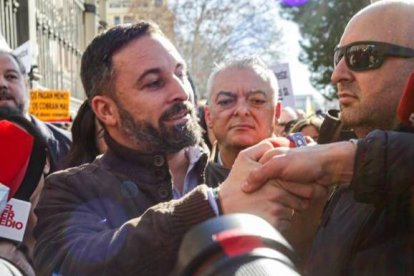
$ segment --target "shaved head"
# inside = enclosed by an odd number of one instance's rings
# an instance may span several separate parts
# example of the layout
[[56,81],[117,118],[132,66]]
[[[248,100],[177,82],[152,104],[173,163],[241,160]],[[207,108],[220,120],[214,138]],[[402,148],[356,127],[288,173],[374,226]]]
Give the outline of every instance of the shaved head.
[[367,40],[372,40],[383,41],[409,47],[414,47],[414,1],[410,0],[382,0],[374,3],[361,10],[350,20],[344,32],[343,36],[347,36],[349,29],[353,30],[355,25],[358,25],[358,28],[365,30],[366,33],[364,39]]
[[[387,56],[379,69],[356,72],[350,69],[342,59],[336,66],[331,78],[333,83],[337,85],[338,95],[340,99],[341,119],[345,126],[353,129],[358,137],[363,137],[374,129],[384,129],[389,130],[394,128],[398,122],[396,111],[406,81],[414,68],[414,58],[407,58]],[[354,16],[347,25],[339,43],[340,47],[363,41],[383,42],[414,49],[414,1],[394,0],[384,0],[372,4],[363,9]]]

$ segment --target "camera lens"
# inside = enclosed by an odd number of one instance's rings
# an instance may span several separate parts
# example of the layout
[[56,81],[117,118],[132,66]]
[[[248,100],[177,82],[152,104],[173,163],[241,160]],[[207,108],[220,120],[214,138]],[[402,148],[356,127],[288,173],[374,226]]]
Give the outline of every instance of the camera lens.
[[281,234],[274,229],[271,225],[259,217],[248,214],[234,214],[214,218],[204,222],[196,226],[187,233],[183,239],[179,252],[175,275],[198,275],[202,276],[213,275],[275,275],[275,273],[282,275],[299,275],[296,269],[297,259],[292,248]]

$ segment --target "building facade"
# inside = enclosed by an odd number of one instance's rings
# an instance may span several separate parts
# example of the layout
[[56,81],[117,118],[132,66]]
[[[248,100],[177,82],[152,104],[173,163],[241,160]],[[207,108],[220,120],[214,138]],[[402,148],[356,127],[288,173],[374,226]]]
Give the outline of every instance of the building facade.
[[110,27],[111,26],[127,23],[133,23],[140,19],[153,21],[158,24],[167,37],[174,41],[174,14],[168,5],[168,1],[164,0],[108,0],[106,6],[106,21]]
[[75,111],[85,97],[79,76],[81,56],[86,46],[98,32],[102,22],[101,18],[106,18],[106,0],[0,0],[0,33],[11,48],[15,49],[24,43],[28,42],[31,63],[29,67],[30,86],[34,89],[41,88],[55,90],[68,90],[71,94],[71,110]]

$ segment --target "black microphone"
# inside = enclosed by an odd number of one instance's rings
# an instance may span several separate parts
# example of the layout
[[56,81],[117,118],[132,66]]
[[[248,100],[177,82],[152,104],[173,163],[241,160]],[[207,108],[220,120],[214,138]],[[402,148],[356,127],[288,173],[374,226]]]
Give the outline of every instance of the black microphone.
[[396,130],[406,132],[414,132],[414,71],[413,71],[407,81],[404,90],[400,99],[399,104],[397,110],[397,115],[399,120],[399,124]]

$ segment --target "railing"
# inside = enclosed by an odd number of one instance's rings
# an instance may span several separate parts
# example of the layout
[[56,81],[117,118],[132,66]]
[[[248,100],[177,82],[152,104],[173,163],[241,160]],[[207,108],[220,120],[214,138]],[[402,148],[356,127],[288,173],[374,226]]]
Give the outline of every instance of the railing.
[[62,89],[69,90],[74,97],[83,98],[84,93],[81,85],[79,76],[81,55],[84,45],[84,31],[85,27],[83,21],[84,2],[77,0],[36,0],[35,4],[36,10],[36,33],[38,48],[38,72],[41,77],[39,82],[42,86],[53,89]]
[[0,32],[8,43],[11,48],[16,48],[18,43],[17,36],[17,25],[16,14],[18,10],[19,6],[19,1],[15,0],[0,0]]

